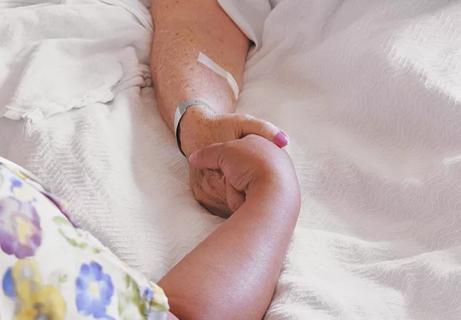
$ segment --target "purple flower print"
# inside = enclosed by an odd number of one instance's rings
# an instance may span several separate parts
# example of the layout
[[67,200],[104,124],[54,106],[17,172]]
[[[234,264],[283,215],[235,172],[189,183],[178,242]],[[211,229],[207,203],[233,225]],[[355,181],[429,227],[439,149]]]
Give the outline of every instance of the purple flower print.
[[41,244],[42,239],[41,234],[40,219],[34,207],[29,203],[22,202],[12,197],[9,197],[0,199],[0,247],[2,251],[9,255],[13,255],[20,259],[26,258],[34,255],[36,250]]

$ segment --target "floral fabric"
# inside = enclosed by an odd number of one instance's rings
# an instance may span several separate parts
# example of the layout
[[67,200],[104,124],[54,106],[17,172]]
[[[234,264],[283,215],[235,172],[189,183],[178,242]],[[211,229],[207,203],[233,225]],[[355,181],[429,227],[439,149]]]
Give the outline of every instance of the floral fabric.
[[0,319],[29,320],[50,320],[73,319],[130,320],[165,320],[169,306],[163,290],[123,263],[97,240],[88,233],[74,226],[67,217],[63,204],[41,186],[33,176],[21,168],[5,160],[0,157]]

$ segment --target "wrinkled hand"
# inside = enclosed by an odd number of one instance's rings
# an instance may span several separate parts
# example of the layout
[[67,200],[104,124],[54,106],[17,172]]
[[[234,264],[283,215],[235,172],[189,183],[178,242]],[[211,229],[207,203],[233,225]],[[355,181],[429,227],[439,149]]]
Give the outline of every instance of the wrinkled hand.
[[[216,114],[205,107],[196,106],[188,109],[181,122],[180,132],[181,146],[187,157],[195,151],[211,144],[230,141],[242,138],[253,133],[272,142],[281,148],[288,144],[288,138],[281,130],[269,122],[246,115],[236,114]],[[244,196],[237,190],[229,189],[226,179],[221,170],[205,168],[201,169],[190,167],[190,181],[192,190],[196,199],[212,213],[222,217],[227,217],[239,207],[244,202]],[[254,144],[256,151],[258,148],[258,142]]]

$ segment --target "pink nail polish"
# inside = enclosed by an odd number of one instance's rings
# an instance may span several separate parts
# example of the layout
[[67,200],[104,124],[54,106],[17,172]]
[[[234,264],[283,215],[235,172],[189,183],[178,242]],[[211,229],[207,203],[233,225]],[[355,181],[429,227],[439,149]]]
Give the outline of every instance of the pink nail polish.
[[281,131],[273,138],[273,142],[279,147],[282,148],[288,145],[289,139],[288,141],[288,136],[282,131]]

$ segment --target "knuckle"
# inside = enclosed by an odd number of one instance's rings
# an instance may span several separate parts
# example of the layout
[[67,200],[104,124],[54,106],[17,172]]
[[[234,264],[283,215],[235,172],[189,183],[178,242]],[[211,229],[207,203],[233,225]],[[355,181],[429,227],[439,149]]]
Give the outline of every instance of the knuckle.
[[239,114],[238,117],[239,120],[242,121],[249,122],[254,120],[255,118],[253,116],[246,114]]
[[260,131],[264,130],[268,130],[270,129],[270,125],[267,121],[263,120],[258,120],[256,124],[255,122],[255,125]]

